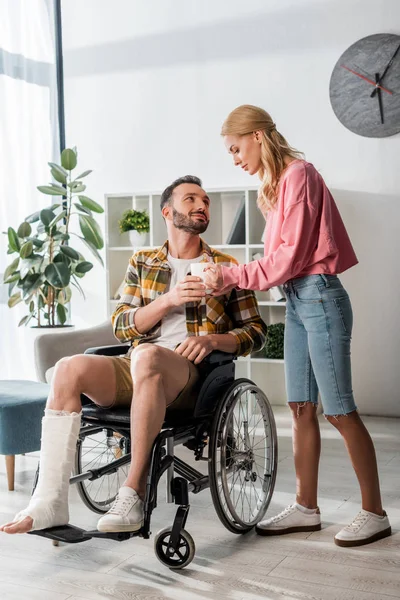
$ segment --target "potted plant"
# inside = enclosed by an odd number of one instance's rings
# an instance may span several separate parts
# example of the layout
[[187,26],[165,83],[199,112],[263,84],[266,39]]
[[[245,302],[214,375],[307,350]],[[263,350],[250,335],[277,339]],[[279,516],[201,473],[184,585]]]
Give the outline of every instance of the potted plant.
[[285,327],[284,323],[278,323],[272,324],[267,326],[267,338],[265,348],[265,357],[271,359],[284,359],[284,331]]
[[120,233],[129,232],[129,238],[132,246],[135,247],[146,246],[147,234],[150,229],[150,221],[146,210],[140,211],[133,209],[129,209],[123,213],[122,219],[119,222]]
[[[47,207],[28,216],[17,229],[9,227],[7,232],[9,245],[8,254],[17,255],[5,271],[4,282],[9,285],[9,295],[8,306],[13,307],[24,301],[28,311],[18,324],[24,326],[33,321],[37,327],[53,328],[59,326],[65,326],[68,318],[68,307],[74,287],[84,294],[79,281],[94,265],[70,244],[75,239],[80,239],[101,264],[104,264],[98,251],[103,247],[103,240],[100,228],[92,213],[102,213],[103,209],[99,204],[84,194],[86,187],[82,180],[93,171],[87,170],[76,176],[72,173],[77,165],[77,149],[65,149],[61,155],[61,165],[49,163],[51,174],[57,182],[37,187],[39,191],[58,200]],[[71,230],[71,219],[76,219],[79,223],[81,235]]]

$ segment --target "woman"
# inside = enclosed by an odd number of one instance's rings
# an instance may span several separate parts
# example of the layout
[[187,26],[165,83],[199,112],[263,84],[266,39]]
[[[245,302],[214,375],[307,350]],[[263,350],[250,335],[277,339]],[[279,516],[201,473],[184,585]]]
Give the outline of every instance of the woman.
[[358,262],[336,205],[321,176],[280,134],[269,114],[262,109],[251,105],[243,105],[231,112],[222,126],[223,141],[234,162],[251,175],[258,174],[261,184],[258,196],[258,206],[267,221],[265,236],[265,255],[263,259],[234,267],[212,266],[206,271],[205,285],[214,290],[214,295],[224,293],[235,287],[254,290],[265,290],[283,283],[287,299],[284,348],[286,389],[293,420],[293,444],[297,486],[295,502],[279,514],[258,524],[256,530],[259,535],[278,535],[301,531],[315,531],[321,529],[321,518],[317,503],[318,468],[320,453],[320,434],[316,411],[319,391],[326,418],[342,435],[361,488],[362,509],[352,522],[335,536],[334,541],[338,546],[358,546],[389,536],[391,532],[389,520],[382,508],[375,452],[372,440],[357,412],[353,396],[351,378],[350,347],[353,316],[350,299],[337,276]]

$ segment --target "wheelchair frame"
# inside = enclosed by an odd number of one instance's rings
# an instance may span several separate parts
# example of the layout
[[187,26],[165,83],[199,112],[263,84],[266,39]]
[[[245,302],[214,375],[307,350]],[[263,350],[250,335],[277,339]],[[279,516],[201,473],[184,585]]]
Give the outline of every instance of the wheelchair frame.
[[[184,530],[190,508],[188,492],[197,493],[210,486],[210,477],[201,473],[174,455],[174,447],[181,444],[187,445],[194,452],[196,460],[208,460],[203,454],[216,412],[216,401],[234,387],[236,382],[246,382],[254,386],[252,382],[245,380],[234,380],[234,356],[220,351],[209,354],[202,368],[204,377],[198,397],[194,414],[188,417],[179,413],[179,419],[174,421],[168,415],[163,427],[153,443],[144,504],[144,521],[141,529],[134,532],[114,532],[87,531],[72,525],[59,526],[29,533],[52,539],[56,546],[58,542],[79,543],[94,538],[105,538],[122,541],[138,536],[148,539],[151,534],[150,526],[152,512],[157,507],[158,483],[163,474],[167,472],[167,503],[175,502],[178,506],[172,527],[161,530],[156,539],[156,553],[161,562],[170,568],[182,568],[192,561],[195,550],[194,543],[189,533]],[[83,406],[81,435],[77,444],[81,444],[85,433],[90,429],[91,434],[105,430],[110,430],[130,440],[130,420],[126,410],[122,409],[106,412],[92,404]],[[105,465],[71,477],[70,484],[81,484],[87,480],[92,481],[118,471],[120,467],[129,464],[131,457],[130,444],[126,454]],[[271,411],[270,416],[272,420],[273,452],[272,468],[267,508],[273,491],[276,475],[277,453],[276,432]],[[124,354],[130,347],[118,345],[110,347],[89,349],[86,353],[112,356]],[[232,532],[241,533],[253,528],[233,528],[224,523]],[[184,554],[179,550],[184,546]]]

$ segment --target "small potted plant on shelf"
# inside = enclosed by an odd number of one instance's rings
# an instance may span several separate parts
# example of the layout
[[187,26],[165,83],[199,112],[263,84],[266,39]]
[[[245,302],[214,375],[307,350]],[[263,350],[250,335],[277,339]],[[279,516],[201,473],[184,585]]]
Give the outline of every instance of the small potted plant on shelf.
[[284,359],[284,330],[285,326],[284,323],[277,323],[275,324],[268,325],[267,330],[267,338],[265,348],[265,357],[271,359]]
[[146,210],[140,211],[133,209],[129,209],[123,213],[122,218],[119,222],[120,233],[129,232],[129,237],[132,247],[141,247],[146,245],[147,239],[147,234],[150,229],[150,221]]
[[[76,176],[71,173],[77,166],[77,149],[65,149],[61,155],[61,165],[49,163],[51,174],[57,183],[37,187],[39,191],[46,195],[59,198],[54,203],[28,216],[16,231],[13,227],[8,227],[8,254],[17,255],[4,272],[4,283],[9,284],[9,295],[8,306],[13,307],[22,302],[26,304],[28,313],[20,320],[19,325],[27,325],[32,322],[39,328],[52,328],[66,325],[68,318],[68,305],[71,299],[73,286],[85,296],[79,281],[94,265],[85,259],[81,252],[72,247],[71,242],[78,238],[103,265],[102,259],[98,251],[103,247],[103,240],[100,228],[92,213],[103,213],[103,208],[96,202],[84,194],[87,186],[81,181],[93,171],[87,170]],[[71,231],[71,221],[74,217],[78,219],[81,235]]]

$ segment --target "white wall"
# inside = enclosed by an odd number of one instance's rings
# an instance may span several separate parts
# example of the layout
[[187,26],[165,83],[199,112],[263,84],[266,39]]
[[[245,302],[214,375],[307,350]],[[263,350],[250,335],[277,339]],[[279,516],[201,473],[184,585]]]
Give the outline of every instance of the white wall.
[[[79,148],[81,167],[94,169],[89,195],[100,200],[105,193],[160,189],[181,174],[194,173],[202,177],[205,188],[257,184],[246,174],[234,169],[219,137],[221,123],[230,110],[242,103],[259,104],[268,110],[285,136],[319,169],[334,192],[361,263],[342,277],[352,297],[355,315],[353,351],[354,388],[358,405],[364,414],[400,415],[399,321],[397,307],[400,294],[398,259],[400,244],[397,232],[400,215],[399,135],[384,139],[365,139],[346,130],[334,116],[329,100],[329,80],[333,67],[343,51],[362,36],[384,32],[400,33],[400,6],[397,0],[210,0],[84,0],[62,0],[67,141]],[[75,322],[94,324],[105,318],[104,273],[99,268],[83,281],[89,298],[86,304],[74,300]]]

